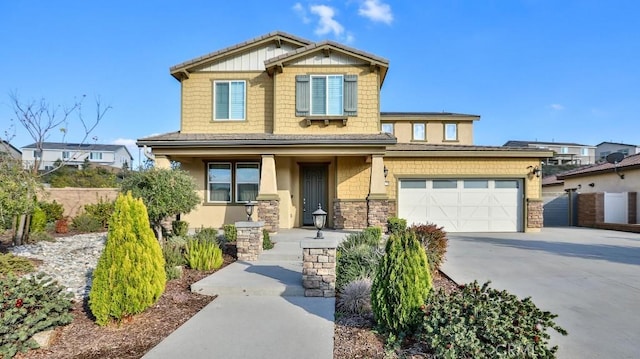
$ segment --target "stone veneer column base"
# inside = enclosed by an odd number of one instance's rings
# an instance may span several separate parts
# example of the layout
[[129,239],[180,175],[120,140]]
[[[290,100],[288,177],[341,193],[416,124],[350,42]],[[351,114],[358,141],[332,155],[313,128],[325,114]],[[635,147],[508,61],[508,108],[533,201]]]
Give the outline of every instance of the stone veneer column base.
[[344,200],[336,199],[333,203],[333,225],[335,229],[361,229],[367,227],[367,202],[363,200]]
[[389,216],[390,202],[388,199],[369,199],[367,202],[368,211],[367,212],[367,226],[376,226],[382,228],[383,233],[387,233],[387,220]]
[[235,224],[237,231],[237,240],[236,244],[237,248],[237,259],[240,261],[256,261],[263,250],[263,235],[262,231],[264,227],[264,223],[259,221],[257,222],[243,221],[241,222],[236,222]]
[[279,200],[258,200],[258,218],[264,222],[264,227],[268,232],[273,233],[278,232],[279,228]]
[[527,229],[539,229],[543,227],[543,201],[540,199],[533,199],[529,198],[527,201]]
[[305,291],[305,297],[335,297],[336,269],[336,249],[338,244],[338,240],[331,240],[313,239],[300,241],[303,252],[303,261],[302,280]]

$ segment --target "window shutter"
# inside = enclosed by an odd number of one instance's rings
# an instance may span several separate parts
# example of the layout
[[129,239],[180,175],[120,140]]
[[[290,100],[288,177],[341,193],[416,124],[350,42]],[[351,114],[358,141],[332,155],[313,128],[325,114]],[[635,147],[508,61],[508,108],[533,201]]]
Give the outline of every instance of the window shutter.
[[357,93],[357,83],[358,75],[344,75],[344,115],[349,116],[357,116],[357,104],[358,100]]
[[305,116],[309,115],[310,99],[310,75],[296,75],[296,116]]

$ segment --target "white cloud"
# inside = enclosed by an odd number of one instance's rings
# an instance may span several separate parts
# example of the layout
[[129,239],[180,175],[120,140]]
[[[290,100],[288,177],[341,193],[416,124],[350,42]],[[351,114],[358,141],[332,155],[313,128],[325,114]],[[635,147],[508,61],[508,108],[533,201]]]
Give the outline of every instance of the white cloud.
[[381,22],[390,25],[393,20],[393,16],[391,6],[385,3],[378,0],[364,0],[360,5],[358,10],[358,14],[374,22]]
[[339,22],[334,19],[336,12],[334,8],[324,5],[314,5],[310,7],[311,12],[319,16],[319,21],[318,26],[314,32],[318,35],[325,35],[329,33],[333,33],[337,38],[344,32],[344,28]]
[[564,106],[560,104],[551,104],[549,107],[554,110],[561,111],[559,110],[564,110]]
[[310,21],[311,21],[307,15],[306,9],[304,8],[302,4],[298,2],[297,4],[296,2],[292,8],[302,20],[304,24],[310,23]]
[[112,140],[112,144],[119,145],[123,145],[129,148],[137,148],[136,144],[136,140],[133,139],[119,138],[113,141]]

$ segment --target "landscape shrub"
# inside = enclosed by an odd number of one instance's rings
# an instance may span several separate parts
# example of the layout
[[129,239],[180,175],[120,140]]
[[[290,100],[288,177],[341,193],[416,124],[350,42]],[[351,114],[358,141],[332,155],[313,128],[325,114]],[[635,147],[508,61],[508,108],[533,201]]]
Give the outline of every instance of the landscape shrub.
[[344,286],[337,300],[337,308],[339,312],[347,314],[363,314],[371,312],[371,290],[372,280],[367,277],[362,278],[350,282]]
[[110,218],[114,211],[115,202],[106,200],[99,198],[98,202],[93,204],[87,204],[84,206],[84,210],[87,215],[97,220],[101,225],[103,229],[107,228]]
[[415,329],[420,308],[424,303],[432,287],[432,281],[426,256],[424,249],[413,232],[405,231],[390,236],[385,248],[385,253],[381,260],[372,285],[372,294],[371,298],[372,308],[376,322],[382,331],[387,332],[394,336],[411,333]]
[[39,207],[35,207],[31,215],[30,232],[35,233],[40,232],[44,232],[46,227],[47,222],[46,213]]
[[342,292],[343,287],[349,283],[359,278],[367,277],[372,278],[374,277],[380,260],[383,254],[383,250],[379,246],[379,241],[376,236],[366,232],[351,233],[337,248],[336,265],[336,288],[338,292]]
[[119,321],[126,317],[143,312],[157,301],[165,289],[166,282],[165,263],[161,248],[150,226],[145,206],[140,198],[135,200],[129,192],[125,194],[120,194],[115,202],[115,210],[110,220],[106,243],[93,274],[93,280],[89,298],[89,306],[96,319],[96,323],[103,326],[114,320]]
[[389,234],[392,234],[401,232],[405,231],[407,227],[407,223],[406,219],[401,218],[397,217],[392,217],[388,218],[388,230]]
[[163,256],[165,260],[165,269],[167,280],[170,280],[178,278],[181,276],[181,271],[175,267],[186,265],[186,261],[184,257],[184,246],[178,242],[174,241],[168,241],[163,245],[162,250]]
[[101,222],[96,218],[85,213],[82,213],[72,219],[71,225],[73,229],[79,232],[86,233],[90,233],[102,231],[104,228]]
[[69,229],[69,219],[68,217],[64,217],[55,221],[55,232],[60,234],[64,234],[68,233]]
[[197,270],[202,270],[206,271],[220,268],[224,262],[222,251],[217,242],[205,239],[192,238],[188,240],[185,249],[185,258],[190,268]]
[[19,274],[24,274],[32,272],[35,270],[33,263],[26,258],[8,253],[4,254],[0,253],[0,277],[1,277],[10,273]]
[[541,310],[528,298],[520,299],[506,291],[500,291],[489,287],[490,281],[480,286],[477,281],[461,287],[459,291],[448,294],[441,290],[430,295],[423,307],[420,330],[417,336],[438,358],[493,358],[497,357],[520,358],[554,358],[558,346],[550,347],[548,329],[553,329],[564,336],[568,333],[552,320],[558,316]]
[[269,250],[273,248],[274,247],[274,243],[270,240],[270,235],[268,231],[269,230],[263,229],[262,234],[263,232],[263,250]]
[[409,228],[411,231],[415,233],[417,238],[425,249],[431,272],[438,271],[444,260],[447,249],[448,243],[447,235],[443,228],[430,223],[423,225],[415,225]]
[[38,203],[38,207],[39,207],[45,212],[46,216],[46,222],[49,223],[55,222],[63,217],[64,210],[63,205],[54,200],[51,202],[46,202],[42,201]]
[[375,238],[380,242],[382,238],[382,228],[377,226],[369,226],[371,227],[364,228],[362,232],[366,233],[365,234]]
[[237,239],[237,229],[235,225],[233,224],[224,224],[223,227],[225,241],[228,242],[235,243]]
[[196,231],[195,235],[192,237],[199,240],[210,241],[214,243],[220,243],[219,238],[218,229],[210,227],[201,227],[200,229]]
[[50,278],[41,273],[34,276],[18,278],[11,274],[0,278],[0,289],[2,293],[0,297],[0,307],[2,311],[0,317],[0,355],[4,358],[10,358],[19,352],[25,352],[29,349],[38,347],[37,343],[31,338],[35,334],[62,325],[69,324],[73,318],[69,312],[72,305],[71,300],[72,294],[67,292]]
[[178,220],[174,220],[173,222],[172,220],[172,234],[175,236],[186,236],[188,235],[189,223],[185,221]]
[[30,233],[27,239],[27,244],[31,244],[43,241],[51,242],[55,241],[54,237],[50,234],[49,233],[44,231],[39,231],[41,232],[36,232]]

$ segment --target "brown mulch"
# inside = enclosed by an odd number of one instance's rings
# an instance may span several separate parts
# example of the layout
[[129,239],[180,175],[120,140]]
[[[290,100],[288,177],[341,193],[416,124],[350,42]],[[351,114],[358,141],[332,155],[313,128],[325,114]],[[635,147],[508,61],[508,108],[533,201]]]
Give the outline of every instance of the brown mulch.
[[[352,359],[356,358],[379,359],[384,359],[390,357],[385,351],[385,341],[383,336],[379,335],[374,331],[375,323],[372,315],[344,315],[336,319],[334,333],[334,359]],[[442,273],[438,272],[433,277],[433,286],[434,290],[443,289],[448,293],[457,290],[457,284]],[[431,356],[424,353],[418,343],[410,343],[402,349],[401,357],[408,358],[427,358]]]

